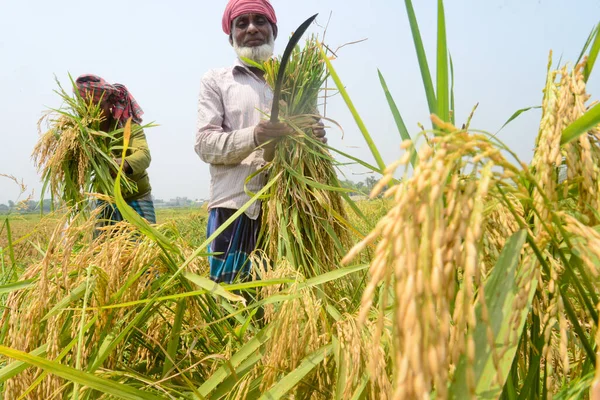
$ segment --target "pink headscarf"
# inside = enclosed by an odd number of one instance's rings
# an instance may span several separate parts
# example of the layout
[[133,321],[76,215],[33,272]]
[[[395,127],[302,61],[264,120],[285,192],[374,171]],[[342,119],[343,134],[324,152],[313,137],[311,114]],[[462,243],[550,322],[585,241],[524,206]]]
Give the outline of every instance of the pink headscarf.
[[259,14],[263,15],[273,24],[277,25],[277,20],[274,9],[268,0],[230,0],[227,5],[222,18],[222,26],[223,30],[227,35],[231,35],[231,25],[235,18],[245,14]]
[[93,101],[98,102],[101,98],[108,101],[108,97],[112,95],[112,110],[113,118],[123,124],[131,117],[133,122],[139,124],[142,122],[142,116],[144,113],[134,98],[129,92],[125,86],[117,83],[110,84],[100,77],[95,75],[88,74],[79,76],[76,80],[76,85],[81,96],[87,100],[89,96]]

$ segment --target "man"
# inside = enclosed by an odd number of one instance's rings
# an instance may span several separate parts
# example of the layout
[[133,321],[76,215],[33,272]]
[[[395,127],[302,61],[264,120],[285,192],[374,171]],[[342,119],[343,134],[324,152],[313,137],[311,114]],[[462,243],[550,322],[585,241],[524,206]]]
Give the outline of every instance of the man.
[[[270,113],[273,95],[260,70],[242,62],[244,57],[261,64],[273,55],[274,41],[277,37],[277,19],[272,5],[266,0],[230,0],[226,7],[222,21],[222,27],[238,57],[232,67],[211,70],[202,77],[199,99],[195,150],[203,161],[210,164],[211,179],[207,235],[209,236],[251,198],[246,193],[245,186],[251,193],[256,193],[264,186],[266,178],[261,172],[248,181],[272,156],[272,150],[277,139],[293,133],[293,129],[283,122],[272,123],[262,118],[265,113]],[[246,279],[250,270],[248,255],[254,250],[260,226],[260,202],[255,202],[233,223],[209,245],[209,251],[222,254],[209,257],[211,277],[216,282],[231,282],[239,275]],[[315,136],[325,141],[325,129],[314,129]]]

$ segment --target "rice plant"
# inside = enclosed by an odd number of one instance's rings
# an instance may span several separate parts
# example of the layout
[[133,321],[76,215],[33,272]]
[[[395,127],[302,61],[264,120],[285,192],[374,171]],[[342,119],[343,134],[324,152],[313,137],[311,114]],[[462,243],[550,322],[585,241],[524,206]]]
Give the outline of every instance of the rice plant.
[[[555,70],[548,68],[540,124],[533,161],[526,165],[494,135],[456,124],[443,4],[439,1],[437,68],[434,88],[412,4],[405,1],[430,110],[432,129],[410,137],[381,73],[380,80],[402,140],[399,160],[386,167],[331,61],[313,38],[294,52],[286,78],[282,118],[296,128],[297,134],[276,144],[268,182],[221,230],[255,201],[263,199],[266,225],[254,266],[263,268],[264,253],[271,262],[256,281],[216,285],[207,278],[206,246],[220,231],[205,240],[187,240],[189,229],[203,231],[203,218],[194,218],[188,228],[180,222],[151,226],[128,207],[123,198],[120,169],[109,188],[126,220],[93,237],[94,217],[72,212],[70,225],[59,222],[48,241],[38,246],[39,259],[28,264],[17,280],[0,287],[5,303],[0,326],[2,363],[0,381],[6,398],[238,399],[243,398],[351,399],[457,398],[600,398],[598,312],[600,253],[599,215],[600,109],[584,90],[600,48],[600,34],[594,29],[578,63]],[[336,177],[333,151],[344,157],[341,151],[324,146],[311,136],[320,87],[329,73],[353,115],[376,163],[349,158],[383,176],[372,194],[385,193],[386,199],[358,204],[347,201]],[[108,151],[127,149],[131,125],[124,127],[122,146]],[[264,67],[271,83],[278,65],[276,59]],[[365,216],[378,216],[371,226]]]
[[[416,160],[413,173],[385,192],[395,204],[373,232],[346,256],[347,262],[368,243],[376,243],[377,247],[370,269],[370,282],[364,292],[359,322],[367,322],[376,293],[383,290],[393,309],[394,363],[394,398],[421,398],[434,394],[442,398],[544,398],[575,391],[581,393],[595,367],[594,337],[598,320],[596,307],[598,303],[597,204],[598,127],[599,117],[597,106],[586,104],[590,97],[585,92],[586,71],[592,71],[593,58],[583,60],[572,68],[564,67],[557,71],[549,70],[542,107],[543,111],[532,165],[525,164],[492,135],[466,128],[457,129],[452,122],[448,87],[443,8],[440,1],[438,32],[438,89],[434,94],[419,36],[414,37],[432,113],[433,130],[419,149],[411,139],[403,142],[404,156],[388,167],[375,195],[391,180],[397,168]],[[413,32],[419,32],[411,5],[407,2]],[[382,306],[378,319],[388,318],[390,314]],[[600,45],[596,30],[595,52]],[[567,179],[561,179],[560,172],[565,169]],[[394,112],[393,99],[387,97]]]

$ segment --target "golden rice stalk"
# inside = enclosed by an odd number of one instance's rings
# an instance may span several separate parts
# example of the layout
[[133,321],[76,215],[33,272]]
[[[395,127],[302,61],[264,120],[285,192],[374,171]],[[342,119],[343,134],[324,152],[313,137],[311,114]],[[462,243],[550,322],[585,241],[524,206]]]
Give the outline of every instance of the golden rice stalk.
[[[380,285],[394,291],[394,398],[424,398],[434,390],[439,398],[447,398],[447,382],[460,356],[464,356],[471,367],[467,369],[467,385],[473,392],[476,384],[473,367],[476,357],[472,331],[476,324],[475,305],[481,304],[481,323],[487,324],[487,339],[492,350],[496,345],[489,324],[489,311],[484,303],[484,281],[507,238],[518,229],[527,228],[531,241],[523,250],[514,311],[524,309],[532,280],[539,282],[539,293],[534,304],[535,313],[539,316],[545,339],[541,363],[565,378],[572,376],[573,360],[583,359],[583,349],[568,339],[572,321],[567,318],[565,295],[577,297],[572,287],[558,288],[564,281],[565,266],[556,251],[563,241],[582,258],[585,270],[597,277],[599,236],[593,227],[597,218],[599,148],[596,128],[561,149],[559,137],[566,126],[584,113],[587,97],[579,64],[570,72],[566,67],[558,71],[549,71],[543,105],[543,113],[532,166],[522,165],[522,171],[507,161],[501,152],[507,149],[487,136],[461,131],[433,116],[434,123],[446,132],[434,135],[419,151],[419,161],[411,177],[407,173],[401,183],[387,190],[384,194],[394,202],[392,208],[369,235],[349,252],[343,262],[348,262],[370,243],[376,243],[376,250],[369,270],[371,277],[363,296],[359,321],[365,323]],[[401,147],[406,151],[402,158],[388,168],[372,195],[376,194],[391,181],[394,171],[409,161],[413,144],[407,140]],[[505,348],[491,353],[497,371]],[[585,310],[578,308],[571,311],[582,322],[588,319]],[[559,183],[559,166],[567,165],[567,180]],[[518,326],[519,312],[506,317],[512,326]],[[579,192],[586,201],[570,198],[572,192]],[[534,256],[532,246],[540,250]]]
[[[73,347],[60,361],[74,367],[76,357],[81,356],[81,368],[86,368],[93,354],[98,351],[106,333],[130,323],[135,316],[131,307],[101,308],[115,304],[139,301],[147,298],[149,289],[157,277],[165,275],[168,271],[162,249],[152,239],[139,235],[138,231],[126,223],[120,223],[106,229],[103,235],[93,240],[96,221],[94,213],[86,220],[81,213],[67,225],[66,220],[70,218],[71,213],[65,213],[63,221],[57,225],[47,246],[44,258],[26,268],[21,279],[34,279],[35,285],[9,294],[5,311],[0,322],[9,324],[5,345],[15,349],[29,352],[45,344],[49,345],[45,358],[56,360],[67,344],[78,337],[81,324],[81,298],[64,305],[52,317],[44,318],[52,308],[79,288],[89,286],[90,292],[84,323],[93,323],[84,335],[83,348]],[[133,338],[121,342],[102,364],[103,369],[121,370],[125,361],[128,368],[136,369],[141,373],[151,374],[163,353],[157,350],[152,351]],[[154,314],[142,325],[136,327],[137,331],[148,343],[157,348],[168,341],[173,318],[169,303],[157,303]],[[72,388],[62,379],[50,374],[27,395],[27,399],[60,397]],[[4,398],[17,398],[25,392],[41,373],[37,368],[29,368],[7,381],[4,387]],[[191,326],[201,326],[205,324],[196,304],[190,298],[185,318]],[[173,240],[183,254],[189,255],[194,251],[179,240]],[[189,356],[192,364],[202,360],[205,355],[190,351]],[[207,272],[201,263],[194,262],[193,270]]]
[[[483,229],[485,233],[483,246],[484,256],[484,261],[486,269],[484,275],[487,275],[492,267],[496,264],[498,257],[506,242],[512,233],[519,230],[519,224],[515,217],[505,204],[498,199],[491,197],[485,202],[484,217],[484,225]],[[524,213],[523,206],[513,194],[506,195],[513,206],[518,215],[522,216]]]
[[226,400],[230,400],[247,399],[251,388],[252,388],[252,383],[257,377],[258,373],[256,369],[252,369],[249,373],[242,377],[236,382],[234,386],[225,397]]
[[[561,147],[560,142],[561,135],[565,128],[587,111],[586,103],[590,97],[586,92],[586,86],[583,74],[585,60],[570,70],[566,64],[560,70],[548,72],[544,94],[542,118],[531,168],[538,184],[533,193],[536,208],[540,211],[536,227],[537,233],[542,231],[541,223],[549,217],[551,210],[550,205],[558,203],[560,191],[556,189],[560,183],[564,192],[570,189],[578,189],[578,207],[592,222],[597,220],[597,216],[592,210],[600,210],[600,131],[597,127],[573,141]],[[566,178],[562,183],[559,174],[566,168]],[[549,63],[550,68],[552,57],[550,52]]]
[[[261,250],[257,250],[250,255],[251,262],[254,267],[252,271],[254,280],[259,276],[264,280],[276,279],[293,277],[298,275],[297,271],[294,268],[287,260],[280,260],[275,268],[267,268],[271,263],[265,253]],[[258,298],[265,299],[280,293],[285,289],[285,285],[281,284],[282,285],[271,285],[265,286],[259,289]],[[266,304],[263,308],[264,317],[265,321],[272,321],[276,320],[276,308],[274,304]]]
[[[439,398],[446,398],[450,367],[456,364],[461,354],[466,354],[470,366],[476,361],[472,331],[476,324],[475,305],[484,298],[475,294],[482,288],[483,258],[484,199],[495,194],[494,189],[499,184],[509,193],[519,195],[515,178],[520,172],[505,159],[499,148],[484,135],[467,133],[433,118],[438,126],[443,125],[449,133],[434,136],[419,152],[419,161],[412,176],[405,176],[401,183],[387,190],[385,196],[393,199],[394,204],[388,214],[378,224],[374,231],[345,257],[344,262],[348,262],[364,247],[379,237],[375,254],[370,266],[371,279],[364,293],[359,321],[365,323],[375,292],[381,282],[392,282],[395,299],[392,332],[394,336],[394,399],[428,397],[435,386]],[[373,194],[389,182],[397,166],[409,164],[410,150],[400,160],[386,170],[386,175]],[[403,148],[411,150],[412,144],[405,141]],[[468,171],[468,175],[461,175],[456,171]],[[459,278],[461,285],[454,284]]]
[[[288,292],[292,294],[301,293],[300,297],[285,301],[277,311],[270,316],[265,318],[265,322],[275,327],[272,334],[273,339],[270,343],[262,360],[262,374],[261,391],[266,391],[284,374],[290,372],[296,368],[304,358],[328,342],[327,328],[328,324],[322,304],[310,289],[296,289],[293,285]],[[325,387],[327,378],[321,365],[317,370],[312,373],[310,380],[315,382],[318,387]]]
[[[390,395],[392,386],[390,379],[390,372],[388,368],[390,364],[389,351],[388,347],[391,343],[391,337],[386,329],[384,333],[385,337],[380,340],[373,340],[379,331],[374,323],[368,321],[363,326],[359,326],[354,315],[346,314],[334,326],[336,336],[339,342],[340,349],[339,362],[343,365],[338,365],[338,368],[345,367],[345,384],[342,388],[341,398],[351,398],[359,385],[361,379],[365,374],[369,374],[369,368],[374,372],[370,375],[369,394],[371,399],[388,399]],[[386,326],[391,328],[391,321],[387,320]]]
[[[598,224],[598,211],[600,204],[600,136],[598,126],[575,140],[561,147],[560,142],[561,135],[565,128],[587,111],[586,104],[589,100],[583,75],[585,60],[571,69],[566,65],[555,71],[550,71],[552,56],[550,52],[546,85],[544,92],[542,118],[531,168],[533,206],[536,210],[534,217],[534,230],[539,247],[543,249],[550,240],[550,236],[555,235],[561,238],[566,233],[569,246],[583,262],[585,270],[593,277],[598,277],[598,269],[600,236],[592,227]],[[571,327],[565,315],[563,300],[557,289],[566,267],[553,251],[544,253],[549,270],[540,282],[539,294],[541,302],[538,311],[544,327],[546,342],[543,350],[544,362],[559,376],[568,377],[574,360],[580,359],[584,353],[568,340]],[[589,318],[583,310],[575,310],[580,322]],[[566,286],[562,291],[568,291],[571,286]]]
[[600,264],[600,234],[594,227],[586,225],[582,223],[572,216],[567,214],[561,214],[563,218],[565,231],[573,235],[571,242],[578,253],[578,255],[583,261],[587,268],[596,279],[600,274],[598,267]]
[[[550,70],[552,57],[550,53],[547,78],[542,105],[542,116],[533,159],[531,164],[531,168],[539,186],[534,189],[533,195],[534,205],[541,215],[536,216],[535,232],[537,236],[544,232],[542,223],[548,220],[551,210],[548,209],[548,204],[555,204],[558,198],[556,188],[558,181],[558,168],[561,164],[563,159],[560,148],[560,138],[562,131],[560,117],[557,113],[561,96],[555,82],[557,72]],[[561,104],[563,111],[566,104]]]

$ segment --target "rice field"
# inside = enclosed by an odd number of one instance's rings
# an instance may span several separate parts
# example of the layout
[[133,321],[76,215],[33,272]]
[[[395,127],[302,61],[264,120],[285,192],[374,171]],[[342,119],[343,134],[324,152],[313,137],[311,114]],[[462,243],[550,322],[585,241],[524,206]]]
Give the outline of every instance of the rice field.
[[[265,219],[257,250],[252,255],[253,279],[218,285],[208,279],[207,245],[220,231],[206,239],[206,210],[158,210],[158,224],[149,225],[126,204],[121,193],[121,170],[114,178],[104,175],[102,186],[112,185],[112,196],[127,221],[105,228],[102,235],[95,234],[96,211],[82,212],[76,205],[83,188],[95,188],[92,173],[67,191],[48,169],[46,178],[70,206],[45,217],[13,216],[3,220],[1,247],[0,387],[5,399],[471,399],[600,399],[599,320],[600,294],[600,106],[585,89],[600,49],[600,24],[584,43],[580,59],[557,66],[550,52],[541,106],[542,114],[532,162],[524,163],[499,139],[467,121],[455,121],[453,84],[446,40],[443,1],[439,1],[435,86],[410,0],[405,1],[431,117],[421,132],[409,132],[381,73],[380,80],[398,131],[398,161],[385,165],[342,80],[326,47],[313,37],[293,52],[282,95],[281,118],[295,128],[296,134],[273,144],[273,159],[267,164],[268,182],[237,214],[261,199]],[[325,77],[329,77],[356,121],[375,166],[319,142],[310,133]],[[337,167],[350,161],[369,169],[380,178],[368,201],[353,202],[338,180]],[[279,66],[277,59],[262,66],[271,82]],[[123,128],[123,153],[127,149],[131,126]]]

